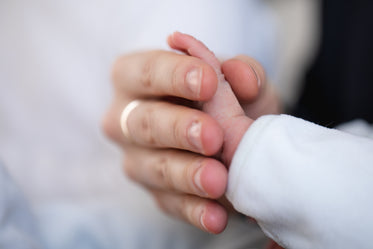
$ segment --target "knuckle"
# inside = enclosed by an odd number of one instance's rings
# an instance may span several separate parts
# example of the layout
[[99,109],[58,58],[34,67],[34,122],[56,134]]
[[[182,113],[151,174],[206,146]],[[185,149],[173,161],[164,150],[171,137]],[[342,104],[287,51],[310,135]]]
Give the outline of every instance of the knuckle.
[[144,114],[142,117],[140,125],[141,133],[144,138],[145,142],[150,145],[154,145],[156,144],[154,128],[155,119],[154,110],[152,107],[149,107],[145,109]]
[[175,64],[171,70],[171,76],[170,87],[169,91],[175,94],[175,95],[179,95],[182,96],[183,94],[182,90],[185,88],[183,87],[184,81],[184,73],[186,70],[185,60],[177,60]]
[[157,164],[156,162],[155,171],[155,175],[157,179],[157,183],[158,181],[163,187],[163,188],[171,190],[175,188],[175,185],[173,179],[172,173],[170,169],[170,166],[169,161],[167,157],[162,157],[160,158],[159,158]]
[[140,73],[140,83],[142,87],[146,89],[147,88],[152,87],[154,81],[156,76],[158,64],[160,59],[162,55],[162,51],[156,50],[148,53],[148,55],[142,66]]
[[142,86],[146,88],[151,87],[154,73],[154,69],[155,61],[156,60],[154,56],[152,56],[147,60],[146,60],[142,68],[140,82],[142,85]]

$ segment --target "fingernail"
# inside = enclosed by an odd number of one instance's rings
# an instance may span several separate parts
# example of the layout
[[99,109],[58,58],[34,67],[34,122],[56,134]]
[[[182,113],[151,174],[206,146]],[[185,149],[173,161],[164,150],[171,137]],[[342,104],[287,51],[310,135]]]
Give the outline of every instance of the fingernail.
[[251,66],[251,65],[249,65],[252,71],[253,72],[257,82],[259,88],[261,84],[260,79],[255,69],[253,69],[255,68]]
[[202,151],[201,136],[201,123],[197,121],[194,121],[190,126],[188,130],[188,134],[187,135],[190,142],[199,152],[204,152]]
[[205,225],[203,220],[205,215],[205,211],[203,210],[200,216],[200,223],[204,230],[208,232],[209,232]]
[[[194,182],[196,186],[196,187],[199,191],[200,196],[205,197],[207,197],[208,196],[203,187],[201,183],[201,176],[202,170],[201,168],[203,167],[199,167],[197,171],[194,176]],[[200,164],[201,162],[199,161],[198,163]]]
[[187,73],[186,77],[186,81],[190,90],[198,96],[199,96],[200,92],[201,83],[202,77],[202,69],[200,68],[196,68]]

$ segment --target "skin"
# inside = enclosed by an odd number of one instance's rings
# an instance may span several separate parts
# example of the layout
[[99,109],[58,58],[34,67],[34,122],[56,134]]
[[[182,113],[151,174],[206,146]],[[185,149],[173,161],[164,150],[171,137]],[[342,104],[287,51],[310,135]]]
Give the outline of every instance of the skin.
[[[227,169],[233,153],[224,153],[222,146],[227,140],[226,136],[228,132],[239,141],[242,136],[240,129],[229,129],[232,124],[224,126],[225,119],[218,120],[200,109],[202,102],[202,108],[207,111],[203,104],[212,100],[219,88],[217,71],[218,66],[203,58],[167,51],[158,50],[129,54],[118,58],[113,67],[112,77],[114,92],[113,101],[103,120],[103,128],[106,134],[122,148],[125,155],[124,170],[127,176],[147,189],[164,212],[184,220],[205,231],[216,234],[223,231],[227,223],[229,204],[221,200],[226,188],[228,174]],[[241,55],[223,62],[219,67],[229,83],[244,113],[239,114],[245,122],[233,124],[248,128],[247,120],[251,121],[263,114],[278,113],[280,109],[278,99],[272,87],[267,84],[264,70],[258,62],[249,57]],[[123,108],[134,99],[144,100],[130,114],[127,121],[130,137],[123,137],[119,121]],[[189,44],[181,47],[178,32],[168,39],[171,47],[185,51]],[[187,72],[194,72],[197,70],[199,77],[189,77]],[[230,145],[234,152],[238,142]],[[197,123],[200,129],[194,128]]]
[[224,75],[221,70],[220,62],[216,57],[203,43],[188,35],[176,32],[169,37],[168,42],[171,48],[177,49],[183,51],[192,56],[199,58],[211,66],[216,73],[218,82],[216,91],[212,98],[202,104],[202,110],[216,120],[222,129],[223,133],[223,141],[221,155],[221,160],[225,165],[229,165],[240,140],[253,121],[254,120],[245,115],[245,113],[229,84],[225,79]]

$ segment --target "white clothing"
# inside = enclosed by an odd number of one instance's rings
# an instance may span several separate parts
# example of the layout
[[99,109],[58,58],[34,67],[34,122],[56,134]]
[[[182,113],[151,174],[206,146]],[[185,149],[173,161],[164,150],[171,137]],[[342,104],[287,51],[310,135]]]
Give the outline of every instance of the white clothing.
[[[229,176],[227,196],[237,210],[256,219],[258,223],[265,233],[283,246],[290,249],[348,249],[353,248],[364,249],[373,248],[373,128],[360,121],[343,126],[349,133],[322,127],[304,120],[285,115],[267,115],[256,120],[246,133],[237,150],[229,170]],[[348,134],[354,131],[365,135],[369,138]]]

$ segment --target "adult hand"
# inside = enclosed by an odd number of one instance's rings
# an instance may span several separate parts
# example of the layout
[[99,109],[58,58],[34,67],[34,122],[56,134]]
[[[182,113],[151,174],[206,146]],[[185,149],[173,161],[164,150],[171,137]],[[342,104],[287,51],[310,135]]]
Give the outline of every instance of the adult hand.
[[[104,129],[107,135],[121,146],[125,153],[124,169],[127,175],[150,191],[165,212],[182,218],[188,222],[206,231],[213,233],[219,233],[224,230],[227,222],[227,209],[217,201],[224,193],[227,181],[227,171],[225,166],[218,160],[209,157],[219,151],[223,141],[223,131],[217,122],[208,115],[193,107],[196,101],[207,101],[214,96],[217,86],[217,77],[213,68],[198,58],[165,51],[150,51],[127,55],[118,59],[114,66],[113,73],[113,80],[115,93],[113,102],[104,119]],[[260,113],[272,109],[260,104],[266,95],[267,88],[263,70],[257,62],[250,58],[244,56],[240,56],[222,63],[222,69],[238,98],[243,104],[247,113]],[[120,116],[124,107],[135,98],[143,101],[132,111],[127,120],[128,130],[128,138],[123,135],[120,125]],[[186,99],[187,105],[181,105],[174,100]]]
[[[254,120],[245,114],[245,112],[231,86],[226,80],[221,68],[221,64],[213,52],[208,49],[202,42],[189,35],[176,32],[168,37],[168,42],[171,47],[187,54],[198,58],[207,63],[214,69],[218,79],[218,86],[215,95],[207,101],[201,104],[201,109],[215,119],[223,130],[223,141],[221,153],[219,156],[221,160],[225,165],[229,166],[237,147],[243,136]],[[248,101],[253,100],[258,93],[261,81],[260,75],[263,79],[265,75],[261,67],[256,63],[252,63],[256,67],[259,73],[256,73],[252,65],[250,75],[253,71],[257,84],[253,89],[250,89],[250,85],[243,90],[242,85],[234,85],[237,92],[241,94],[241,99]],[[269,98],[263,95],[261,103],[257,102],[255,107],[251,106],[249,109],[257,111],[261,109],[261,115],[265,110],[263,99]],[[231,60],[231,63],[227,63],[228,67],[233,65],[233,69],[240,69],[240,65]],[[235,82],[235,76],[239,77],[240,75],[238,70],[237,75],[233,74],[228,74],[233,77],[232,81]],[[240,73],[245,73],[247,77],[247,72],[243,71]]]

